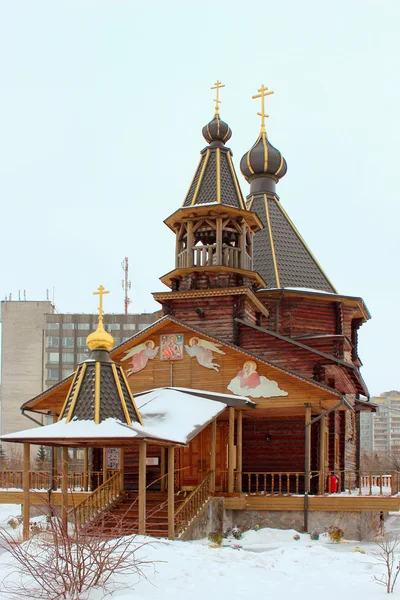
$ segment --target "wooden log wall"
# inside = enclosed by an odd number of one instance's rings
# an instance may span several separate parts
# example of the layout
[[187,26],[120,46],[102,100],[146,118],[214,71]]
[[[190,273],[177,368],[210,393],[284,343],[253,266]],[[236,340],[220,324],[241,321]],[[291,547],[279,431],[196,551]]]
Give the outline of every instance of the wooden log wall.
[[[138,491],[139,460],[139,443],[124,449],[124,489]],[[160,491],[161,461],[161,448],[158,446],[148,444],[146,451],[146,459],[158,459],[158,465],[146,465],[146,486],[151,491]]]
[[[280,302],[276,300],[265,300],[264,303],[270,312],[269,323],[269,328],[283,335],[290,337],[294,337],[303,333],[325,333],[336,334],[337,317],[335,303],[313,301],[302,298],[294,298],[284,297]],[[277,327],[277,319],[278,321],[278,330]]]

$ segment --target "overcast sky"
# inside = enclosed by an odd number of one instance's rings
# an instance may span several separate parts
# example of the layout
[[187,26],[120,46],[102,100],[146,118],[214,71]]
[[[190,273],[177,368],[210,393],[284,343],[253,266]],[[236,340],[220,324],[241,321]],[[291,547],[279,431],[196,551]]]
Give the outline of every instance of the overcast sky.
[[[200,128],[213,117],[213,93],[208,89],[218,77],[226,86],[221,93],[221,116],[233,129],[230,145],[238,171],[241,156],[254,143],[259,131],[258,104],[250,98],[262,82],[276,93],[267,99],[267,129],[271,142],[281,150],[288,163],[288,172],[277,190],[283,205],[339,292],[363,297],[374,318],[360,331],[360,355],[364,363],[363,373],[372,394],[400,387],[398,362],[399,308],[399,59],[400,0],[294,1],[178,1],[0,0],[0,182],[2,251],[0,257],[0,299],[26,289],[28,300],[46,299],[46,289],[55,290],[55,303],[60,312],[95,312],[96,302],[91,292],[101,283],[111,290],[105,305],[107,312],[123,312],[122,259],[128,255],[131,267],[131,312],[152,311],[158,307],[150,293],[164,289],[158,278],[174,267],[174,237],[162,221],[181,205],[204,145]],[[239,173],[243,193],[247,195],[248,185]]]

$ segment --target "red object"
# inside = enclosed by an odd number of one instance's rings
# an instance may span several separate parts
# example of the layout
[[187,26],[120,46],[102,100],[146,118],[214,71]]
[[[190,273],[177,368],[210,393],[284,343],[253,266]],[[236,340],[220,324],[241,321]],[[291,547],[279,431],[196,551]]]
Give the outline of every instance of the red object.
[[334,475],[328,475],[327,480],[327,489],[329,493],[336,493],[338,490],[338,478]]

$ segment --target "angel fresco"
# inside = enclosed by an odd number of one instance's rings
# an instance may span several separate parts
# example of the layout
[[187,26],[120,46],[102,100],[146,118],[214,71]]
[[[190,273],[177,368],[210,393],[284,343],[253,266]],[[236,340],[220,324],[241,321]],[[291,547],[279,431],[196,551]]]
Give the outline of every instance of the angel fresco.
[[220,344],[215,344],[209,341],[196,337],[192,337],[189,341],[189,345],[185,345],[186,352],[192,357],[196,357],[197,361],[201,366],[218,371],[221,366],[213,362],[214,358],[213,353],[214,352],[221,354],[225,354],[226,353],[219,349]]
[[286,391],[281,390],[276,382],[268,379],[264,376],[260,376],[257,371],[257,364],[253,361],[246,361],[243,365],[243,367],[231,381],[227,387],[234,394],[257,398],[263,397],[265,398],[289,395]]
[[153,359],[157,354],[159,347],[155,347],[155,343],[151,340],[148,340],[143,343],[136,346],[130,350],[126,351],[126,355],[120,360],[123,361],[128,359],[132,359],[130,363],[131,367],[125,372],[128,376],[132,374],[140,371],[145,368],[149,359]]

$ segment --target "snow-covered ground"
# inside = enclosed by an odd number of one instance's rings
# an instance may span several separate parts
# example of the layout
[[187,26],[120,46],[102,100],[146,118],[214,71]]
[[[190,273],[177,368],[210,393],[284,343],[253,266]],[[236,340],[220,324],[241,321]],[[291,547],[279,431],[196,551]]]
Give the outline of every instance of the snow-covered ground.
[[[105,597],[105,600],[188,600],[201,600],[217,598],[245,599],[252,598],[278,598],[282,600],[322,600],[352,600],[356,597],[371,598],[384,598],[386,594],[384,588],[377,585],[372,578],[383,571],[374,554],[378,548],[374,542],[358,542],[346,541],[336,545],[323,536],[317,541],[312,541],[308,534],[300,534],[300,540],[293,539],[297,532],[290,530],[259,529],[261,530],[246,532],[240,540],[231,539],[223,540],[223,548],[210,547],[208,540],[193,542],[173,542],[158,540],[140,549],[140,556],[154,562],[146,567],[145,572],[148,578],[137,582],[136,576],[126,578],[126,583],[135,582],[134,590],[128,587]],[[0,556],[0,580],[8,572],[7,565],[16,570],[7,552]],[[11,514],[19,514],[19,507],[2,505],[0,509],[0,521],[6,522]],[[392,515],[387,523],[387,529],[400,531],[400,516]],[[101,590],[92,590],[88,600],[99,600],[103,598]],[[151,539],[137,536],[132,543]],[[9,600],[6,595],[0,595],[0,600]],[[394,596],[400,595],[400,584]],[[360,547],[366,554],[359,552]],[[32,600],[26,596],[24,600]]]

